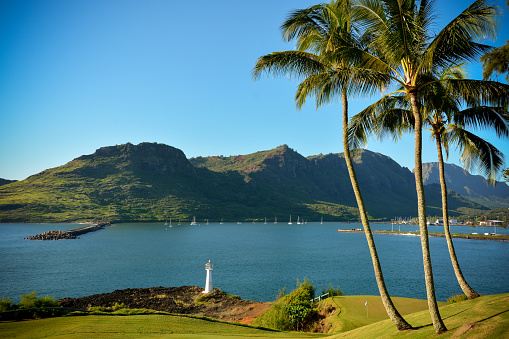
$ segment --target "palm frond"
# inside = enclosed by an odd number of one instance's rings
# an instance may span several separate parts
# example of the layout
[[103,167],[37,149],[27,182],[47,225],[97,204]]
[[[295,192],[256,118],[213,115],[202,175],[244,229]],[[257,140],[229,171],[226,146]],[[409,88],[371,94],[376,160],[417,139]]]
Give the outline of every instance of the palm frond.
[[458,149],[462,150],[461,158],[460,159],[465,169],[469,171],[476,170],[486,177],[490,182],[494,183],[497,176],[504,167],[504,155],[494,145],[470,132],[455,125],[449,125],[446,132],[448,135],[448,140],[455,143]]
[[442,29],[429,45],[424,55],[426,70],[430,70],[433,65],[445,66],[449,63],[454,62],[458,60],[471,61],[477,60],[480,56],[489,51],[493,47],[475,42],[490,38],[495,39],[497,31],[496,20],[499,15],[499,9],[495,6],[489,5],[487,0],[477,0],[461,13]]
[[414,116],[408,109],[408,101],[402,96],[385,96],[352,117],[349,124],[348,133],[348,138],[350,146],[354,149],[363,147],[366,145],[369,135],[381,140],[390,136],[393,140],[397,140],[405,133],[412,132],[414,123]]
[[284,76],[300,78],[304,78],[313,74],[323,72],[327,67],[323,59],[311,53],[302,51],[285,51],[281,52],[276,52],[260,57],[257,61],[253,69],[253,78],[256,80],[260,78],[263,73],[272,74],[275,76]]
[[479,129],[493,129],[498,137],[509,137],[509,112],[499,107],[481,106],[474,106],[458,112],[454,116],[454,121],[457,125],[467,127]]
[[493,81],[466,79],[448,79],[447,84],[452,92],[456,93],[461,96],[467,106],[472,106],[487,105],[503,107],[509,107],[509,85]]

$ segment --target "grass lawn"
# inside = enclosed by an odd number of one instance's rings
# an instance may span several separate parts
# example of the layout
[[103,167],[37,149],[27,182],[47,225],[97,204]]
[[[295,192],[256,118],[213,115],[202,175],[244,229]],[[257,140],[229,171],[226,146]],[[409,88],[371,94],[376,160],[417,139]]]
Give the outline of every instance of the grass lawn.
[[[283,338],[314,338],[318,337],[339,338],[390,338],[394,337],[425,338],[509,338],[509,293],[485,296],[469,301],[464,301],[453,304],[440,303],[440,313],[449,331],[439,336],[435,335],[425,300],[402,298],[393,298],[395,305],[409,323],[417,329],[403,332],[398,332],[385,313],[379,296],[348,296],[336,297],[326,300],[336,307],[337,312],[326,320],[333,323],[335,332],[326,335],[291,332],[278,332],[217,321],[183,316],[155,314],[126,316],[97,315],[73,316],[35,320],[0,322],[0,338],[7,338],[169,338]],[[368,301],[368,313],[365,305]]]
[[[389,319],[381,300],[381,296],[338,296],[328,300],[337,310],[336,315],[328,320],[332,322],[333,326],[333,332],[343,332],[384,320]],[[420,311],[428,310],[427,300],[414,299],[398,297],[392,297],[393,302],[398,310],[402,315],[406,315]],[[439,307],[447,304],[443,302],[439,302]],[[366,307],[366,301],[368,304]]]
[[311,334],[292,332],[279,332],[237,325],[218,321],[214,321],[182,316],[152,314],[148,315],[120,316],[97,315],[79,316],[72,316],[12,322],[0,322],[0,338],[7,338],[132,338],[217,338],[238,337],[261,338],[305,338],[321,336]]
[[509,338],[509,293],[504,294],[492,295],[485,296],[469,301],[464,301],[452,304],[448,304],[440,307],[440,312],[443,320],[448,330],[449,331],[439,336],[435,334],[428,310],[426,310],[406,315],[405,318],[416,330],[398,332],[390,320],[386,320],[368,325],[346,332],[337,334],[331,337],[332,338],[398,338],[402,337],[415,338]]

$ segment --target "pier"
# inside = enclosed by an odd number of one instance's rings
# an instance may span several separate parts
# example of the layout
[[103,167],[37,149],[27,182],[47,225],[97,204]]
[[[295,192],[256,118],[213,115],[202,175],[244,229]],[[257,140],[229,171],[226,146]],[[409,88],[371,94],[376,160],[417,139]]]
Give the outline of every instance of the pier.
[[64,231],[55,230],[32,236],[26,238],[24,239],[31,240],[53,240],[72,239],[76,239],[80,235],[99,230],[111,225],[110,223],[97,223],[99,224],[88,225],[81,227],[72,230]]
[[[481,240],[504,241],[509,241],[509,236],[500,234],[489,235],[485,235],[479,234],[481,235],[467,234],[451,234],[451,238],[468,239]],[[372,231],[373,234],[386,234],[397,235],[416,236],[420,236],[420,232],[414,232],[392,231]],[[337,232],[348,233],[364,233],[364,231],[360,229],[356,229],[346,230],[338,229]],[[429,236],[436,237],[441,237],[445,238],[445,234],[441,233],[428,233]]]

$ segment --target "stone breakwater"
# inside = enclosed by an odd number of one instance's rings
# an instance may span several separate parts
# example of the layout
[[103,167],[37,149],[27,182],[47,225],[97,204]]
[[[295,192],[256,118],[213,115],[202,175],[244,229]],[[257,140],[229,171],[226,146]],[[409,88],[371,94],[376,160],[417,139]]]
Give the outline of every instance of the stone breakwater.
[[55,230],[32,236],[26,238],[24,239],[31,240],[51,240],[72,239],[76,239],[80,235],[99,230],[111,225],[110,223],[99,223],[97,224],[89,225],[78,228],[73,230],[63,231]]

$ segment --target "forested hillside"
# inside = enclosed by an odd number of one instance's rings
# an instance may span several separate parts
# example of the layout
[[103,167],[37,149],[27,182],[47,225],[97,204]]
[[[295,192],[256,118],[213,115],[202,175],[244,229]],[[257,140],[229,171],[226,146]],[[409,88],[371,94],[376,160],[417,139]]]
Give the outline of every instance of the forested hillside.
[[[56,222],[101,220],[106,221],[127,221],[190,220],[194,215],[199,220],[219,220],[232,221],[272,218],[287,219],[290,214],[310,220],[358,220],[356,205],[342,154],[317,155],[306,158],[285,145],[266,151],[230,157],[202,157],[187,159],[181,150],[163,144],[151,143],[129,144],[99,148],[94,154],[81,156],[62,166],[46,170],[21,181],[9,183],[0,187],[0,222]],[[391,219],[395,216],[416,216],[416,198],[413,174],[386,156],[364,150],[354,158],[359,180],[370,216],[377,219]],[[439,185],[427,185],[426,190],[429,215],[440,215]],[[480,209],[484,208],[452,193],[450,201],[452,215],[459,215],[464,207]]]

